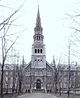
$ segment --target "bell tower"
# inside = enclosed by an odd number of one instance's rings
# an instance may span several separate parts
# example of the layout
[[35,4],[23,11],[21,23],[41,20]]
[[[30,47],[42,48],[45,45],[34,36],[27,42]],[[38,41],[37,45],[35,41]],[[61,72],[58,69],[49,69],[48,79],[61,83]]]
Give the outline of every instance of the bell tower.
[[41,21],[39,9],[39,5],[38,8],[38,9],[36,21],[36,25],[34,29],[33,43],[32,48],[32,52],[31,63],[31,67],[34,68],[46,68],[46,61],[45,48],[44,42],[43,29],[41,25]]

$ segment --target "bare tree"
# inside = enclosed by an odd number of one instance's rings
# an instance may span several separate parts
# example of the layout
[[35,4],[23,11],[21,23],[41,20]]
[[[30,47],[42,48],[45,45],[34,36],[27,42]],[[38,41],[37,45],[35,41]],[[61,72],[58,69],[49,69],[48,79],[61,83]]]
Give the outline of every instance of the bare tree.
[[24,65],[25,61],[24,63],[24,58],[23,56],[22,65],[21,63],[19,67],[18,65],[18,71],[17,69],[18,73],[18,94],[23,93],[22,89],[23,91],[23,86],[24,74]]
[[[80,46],[79,48],[80,45],[79,46],[80,43],[80,38],[79,40],[80,36],[80,28],[79,27],[80,23],[79,19],[80,21],[80,14],[71,15],[67,14],[67,16],[69,16],[68,20],[70,17],[71,22],[70,27],[71,25],[70,30],[71,28],[73,32],[71,33],[69,37],[70,41],[70,43],[68,43],[72,45],[69,45],[69,51],[67,52],[69,52],[68,55],[68,98],[71,97],[69,95],[71,87],[71,83],[72,83],[71,79],[72,75],[74,78],[75,79],[76,79],[76,75],[74,76],[73,76],[73,72],[71,70],[71,57],[72,59],[75,58],[74,60],[74,62],[78,62],[76,61],[75,60],[76,58],[77,60],[80,59],[80,51],[79,53],[80,49]],[[77,83],[78,79],[76,82],[75,81],[73,85],[77,85]],[[77,70],[75,70],[74,72],[75,74]],[[76,86],[73,88],[76,89],[75,87],[78,87]],[[80,80],[80,79],[79,78],[79,80]]]
[[8,47],[7,49],[6,46],[6,36],[10,27],[11,27],[11,25],[15,20],[14,18],[11,22],[12,17],[21,9],[22,5],[18,8],[20,9],[15,10],[9,17],[2,22],[0,24],[0,31],[3,31],[2,38],[1,36],[2,44],[2,60],[1,73],[1,98],[3,98],[3,83],[4,69],[5,63],[8,53],[12,47],[16,42],[16,41],[19,36],[16,37],[14,41],[12,41],[12,42]]

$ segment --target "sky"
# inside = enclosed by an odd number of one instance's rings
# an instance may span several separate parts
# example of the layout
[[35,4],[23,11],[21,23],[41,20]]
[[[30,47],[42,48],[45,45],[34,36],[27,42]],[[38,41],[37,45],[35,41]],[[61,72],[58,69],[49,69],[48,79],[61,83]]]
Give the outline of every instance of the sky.
[[[67,14],[74,16],[74,15],[79,13],[79,7],[80,1],[78,0],[0,0],[0,10],[1,14],[0,21],[1,21],[7,18],[14,10],[19,8],[22,4],[24,4],[22,8],[20,10],[13,18],[17,18],[15,22],[12,24],[15,24],[15,26],[12,26],[9,31],[9,33],[13,33],[17,32],[22,31],[21,34],[16,43],[14,46],[14,50],[16,54],[19,53],[20,58],[22,58],[24,54],[25,61],[28,63],[31,59],[32,51],[33,37],[34,33],[34,29],[36,21],[38,6],[39,5],[40,14],[42,27],[43,27],[44,43],[46,46],[46,60],[50,63],[53,61],[53,55],[58,63],[60,58],[62,63],[67,63],[68,53],[68,40],[70,36],[74,31],[75,30],[70,29],[70,25],[71,27],[73,23],[69,15]],[[12,36],[10,36],[10,39],[13,40],[15,39],[16,35]],[[72,61],[75,60],[76,63],[77,59],[76,58],[74,59],[72,59]],[[75,23],[74,25],[76,25]]]

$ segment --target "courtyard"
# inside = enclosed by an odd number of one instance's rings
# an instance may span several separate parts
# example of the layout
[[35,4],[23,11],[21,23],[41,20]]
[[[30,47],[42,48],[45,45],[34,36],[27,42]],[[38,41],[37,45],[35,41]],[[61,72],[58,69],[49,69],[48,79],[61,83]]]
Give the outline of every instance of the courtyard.
[[[9,96],[9,94],[4,96],[3,98],[68,98],[67,94],[63,94],[60,96],[59,94],[55,94],[45,93],[26,93],[22,95],[21,94],[19,95],[14,94],[16,95],[14,95],[10,94]],[[70,94],[69,98],[80,98],[80,95],[78,95]],[[1,98],[1,97],[0,96],[0,98]]]
[[[58,94],[54,95],[56,94],[43,93],[32,93],[30,94],[26,94],[16,97],[11,97],[14,98],[67,98],[67,94],[62,94],[61,96]],[[72,94],[71,93],[70,98],[80,98],[80,95],[76,95],[76,96]]]
[[58,98],[52,94],[40,93],[33,93],[31,94],[27,94],[20,96],[17,97],[19,98]]

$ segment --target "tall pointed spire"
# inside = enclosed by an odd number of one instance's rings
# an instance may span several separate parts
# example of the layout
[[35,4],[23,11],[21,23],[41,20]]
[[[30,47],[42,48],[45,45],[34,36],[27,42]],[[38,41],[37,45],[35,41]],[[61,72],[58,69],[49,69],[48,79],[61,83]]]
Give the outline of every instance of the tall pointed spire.
[[39,9],[39,5],[38,4],[38,9],[36,21],[36,27],[34,28],[35,32],[36,32],[39,33],[37,32],[42,33],[43,27],[42,29],[41,22],[41,21]]
[[39,5],[38,4],[38,9],[36,22],[36,26],[41,26],[41,22],[39,9]]

